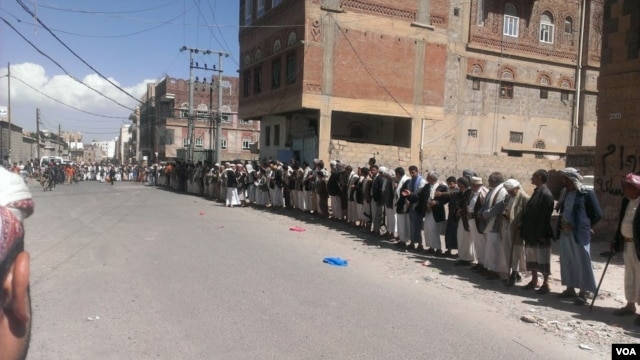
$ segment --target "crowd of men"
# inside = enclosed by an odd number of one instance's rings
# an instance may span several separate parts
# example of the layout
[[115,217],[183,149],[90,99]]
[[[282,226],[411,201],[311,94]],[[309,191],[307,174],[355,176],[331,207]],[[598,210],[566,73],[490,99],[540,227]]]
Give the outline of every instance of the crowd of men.
[[[240,162],[211,165],[181,162],[152,167],[146,174],[149,183],[214,198],[228,206],[251,206],[274,209],[291,208],[344,222],[379,237],[396,242],[397,246],[410,251],[434,256],[455,258],[457,266],[468,266],[492,280],[503,280],[508,287],[521,281],[523,272],[531,272],[531,281],[522,287],[542,295],[550,292],[549,279],[552,240],[559,241],[562,284],[567,288],[557,296],[574,299],[577,304],[586,304],[588,295],[595,293],[596,287],[590,257],[591,227],[602,216],[596,195],[581,184],[582,177],[576,169],[568,168],[561,171],[564,191],[557,203],[547,185],[549,175],[546,170],[536,170],[530,178],[535,188],[532,195],[527,194],[517,179],[505,179],[501,173],[495,171],[484,180],[471,170],[465,170],[460,177],[449,176],[445,180],[434,170],[421,174],[417,166],[390,168],[377,165],[373,157],[366,166],[356,167],[332,160],[327,168],[322,160],[314,160],[313,164],[285,164],[275,161],[246,164]],[[556,209],[559,215],[558,228],[552,229],[552,215]]]

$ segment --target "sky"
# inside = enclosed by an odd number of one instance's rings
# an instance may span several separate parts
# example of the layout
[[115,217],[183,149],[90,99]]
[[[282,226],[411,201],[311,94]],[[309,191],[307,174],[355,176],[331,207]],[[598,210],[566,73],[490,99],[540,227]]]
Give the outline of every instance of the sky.
[[[124,124],[130,124],[129,118],[149,82],[155,82],[166,76],[189,79],[189,51],[179,51],[183,47],[221,51],[231,54],[223,62],[224,76],[236,76],[239,68],[238,21],[239,0],[2,0],[0,4],[0,107],[8,107],[10,94],[11,122],[29,131],[36,131],[36,107],[41,111],[41,129],[57,132],[59,127],[64,131],[83,132],[83,143],[114,139]],[[200,64],[217,65],[219,56],[198,54],[195,59]],[[212,71],[196,70],[195,76],[210,78]],[[10,82],[8,75],[8,63],[11,71]]]

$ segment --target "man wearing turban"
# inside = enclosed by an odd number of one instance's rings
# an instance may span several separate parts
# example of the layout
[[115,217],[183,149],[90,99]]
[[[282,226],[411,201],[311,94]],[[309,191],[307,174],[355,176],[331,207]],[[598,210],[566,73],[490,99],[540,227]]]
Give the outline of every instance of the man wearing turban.
[[33,204],[29,191],[21,177],[0,167],[0,307],[0,356],[4,359],[26,359],[30,337],[31,323],[31,305],[29,293],[29,254],[24,251],[24,233],[22,221],[33,213]]
[[[624,195],[619,215],[619,220],[616,235],[612,244],[612,250],[624,253],[623,254],[625,268],[624,279],[624,287],[627,304],[623,307],[614,311],[613,314],[619,316],[636,314],[636,303],[640,303],[640,213],[636,211],[640,200],[640,176],[630,173],[623,178],[622,183],[622,187]],[[635,326],[640,326],[640,315],[637,315],[634,321]]]

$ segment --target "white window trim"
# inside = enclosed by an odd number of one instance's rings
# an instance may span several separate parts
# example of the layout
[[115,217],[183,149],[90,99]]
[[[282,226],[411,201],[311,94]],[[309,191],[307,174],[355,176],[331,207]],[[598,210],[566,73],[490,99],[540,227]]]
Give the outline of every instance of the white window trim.
[[220,140],[220,148],[224,150],[225,149],[227,149],[227,139],[223,137],[221,137]]
[[540,34],[539,38],[540,42],[551,44],[553,44],[554,32],[554,25],[546,22],[540,24]]
[[504,18],[503,35],[508,36],[514,37],[518,37],[519,29],[519,17],[504,14]]
[[195,141],[195,146],[198,147],[202,148],[204,145],[204,143],[203,138],[196,138]]
[[[250,150],[251,144],[251,139],[249,138],[243,138],[242,143],[242,149],[245,150]],[[246,147],[245,145],[246,143]]]

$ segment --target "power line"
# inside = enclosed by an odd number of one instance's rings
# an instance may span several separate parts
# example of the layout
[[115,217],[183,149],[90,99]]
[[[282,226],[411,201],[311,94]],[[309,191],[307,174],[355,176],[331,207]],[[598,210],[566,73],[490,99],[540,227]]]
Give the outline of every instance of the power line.
[[[230,57],[235,64],[235,65],[239,67],[239,62],[231,52],[231,48],[226,41],[224,36],[219,26],[215,26],[224,44],[226,47],[225,51],[226,50],[230,55]],[[217,0],[214,0],[214,5],[212,9],[211,3],[208,0],[207,3],[210,9],[212,15],[212,19],[214,24],[215,25],[218,23],[217,22],[214,9],[218,8],[217,7]]]
[[134,111],[134,109],[120,103],[114,99],[109,97],[98,90],[83,82],[72,75],[61,65],[48,55],[41,50],[30,41],[3,17],[0,16],[0,20],[1,20],[5,23],[13,30],[24,40],[34,48],[38,52],[54,63],[57,66],[68,76],[72,79],[81,84],[100,95],[129,110]]
[[14,78],[33,90],[55,102],[73,109],[90,115],[107,118],[118,119],[128,119],[128,117],[120,117],[103,115],[94,113],[87,111],[81,109],[68,104],[61,101],[52,97],[37,89],[23,80],[19,78],[14,75],[11,75],[11,78]]
[[121,11],[112,11],[108,12],[104,11],[93,11],[77,9],[69,8],[58,7],[53,5],[48,5],[40,3],[36,3],[32,1],[28,2],[38,7],[50,9],[51,10],[67,12],[71,12],[87,14],[120,14],[137,13],[150,11],[160,9],[169,5],[175,2],[176,1],[170,1],[164,4],[151,8],[137,10]]
[[[52,28],[50,29],[56,32],[79,37],[92,38],[122,38],[134,36],[143,33],[153,30],[157,29],[164,26],[173,24],[172,22],[184,14],[180,14],[168,20],[148,28],[130,33],[125,34],[111,35],[90,35],[72,32],[60,29]],[[20,20],[9,12],[6,12],[13,16],[19,22],[24,23],[30,25],[37,25],[34,23]],[[185,11],[191,10],[194,6],[191,7]],[[0,9],[1,10],[5,11],[7,10]]]
[[91,69],[98,75],[113,86],[119,90],[139,103],[142,104],[140,100],[133,96],[116,84],[106,77],[100,72],[92,66],[76,53],[68,46],[52,31],[38,18],[36,14],[31,11],[24,3],[22,0],[16,0],[22,7],[25,11],[34,17],[38,23],[69,51],[77,58]]

